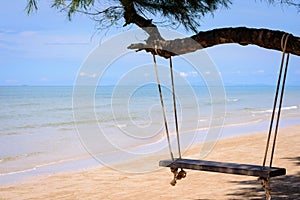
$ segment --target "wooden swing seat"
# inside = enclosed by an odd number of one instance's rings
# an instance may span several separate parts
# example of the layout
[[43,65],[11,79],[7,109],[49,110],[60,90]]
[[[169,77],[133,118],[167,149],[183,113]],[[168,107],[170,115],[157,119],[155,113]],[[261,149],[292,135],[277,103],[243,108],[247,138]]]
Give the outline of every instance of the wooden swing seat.
[[243,164],[229,163],[224,162],[206,161],[202,160],[184,159],[176,159],[175,161],[169,160],[162,160],[159,162],[159,166],[166,167],[187,169],[204,171],[233,174],[240,175],[254,176],[264,178],[272,177],[281,176],[286,174],[286,170],[285,168],[269,167],[264,167],[256,165]]

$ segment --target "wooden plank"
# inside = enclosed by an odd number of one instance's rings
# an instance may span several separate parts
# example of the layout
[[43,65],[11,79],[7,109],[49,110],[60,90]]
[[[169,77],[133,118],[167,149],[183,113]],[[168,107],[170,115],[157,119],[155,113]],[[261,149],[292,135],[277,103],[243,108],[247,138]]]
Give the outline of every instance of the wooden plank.
[[271,177],[279,176],[287,174],[286,173],[286,169],[282,168],[273,167],[271,168],[267,167],[263,168],[262,166],[245,164],[228,163],[224,162],[206,161],[202,160],[184,159],[178,159],[173,162],[172,160],[163,160],[159,162],[159,166],[167,167],[180,168],[196,170],[223,173],[252,176],[267,178],[268,176]]

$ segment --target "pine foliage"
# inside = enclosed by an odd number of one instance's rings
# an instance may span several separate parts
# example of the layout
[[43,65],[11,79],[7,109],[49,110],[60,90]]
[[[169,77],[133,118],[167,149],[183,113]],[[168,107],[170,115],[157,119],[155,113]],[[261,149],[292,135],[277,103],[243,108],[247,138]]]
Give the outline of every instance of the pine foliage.
[[[134,0],[126,2],[133,3],[133,4],[137,14],[148,19],[153,17],[160,20],[156,23],[167,25],[181,25],[187,29],[197,32],[197,29],[200,25],[201,19],[207,14],[213,14],[218,8],[227,8],[232,4],[231,0]],[[62,11],[67,12],[69,19],[76,13],[83,13],[91,17],[98,22],[100,27],[106,28],[113,25],[116,25],[118,21],[122,20],[124,16],[124,10],[122,4],[122,0],[52,0],[52,6]],[[299,0],[260,0],[273,4],[290,5],[296,7],[300,12],[300,5]],[[26,9],[28,14],[38,9],[37,0],[27,0],[27,5]]]

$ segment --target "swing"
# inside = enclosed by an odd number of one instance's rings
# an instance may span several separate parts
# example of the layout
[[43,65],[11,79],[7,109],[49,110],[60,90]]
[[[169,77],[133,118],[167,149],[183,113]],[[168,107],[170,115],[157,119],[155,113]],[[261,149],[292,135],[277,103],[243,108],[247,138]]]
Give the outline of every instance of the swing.
[[[258,177],[266,194],[266,199],[271,199],[270,177],[282,176],[286,174],[286,169],[284,168],[273,167],[272,165],[275,148],[279,122],[285,86],[289,57],[289,53],[286,53],[286,47],[289,35],[283,34],[281,41],[282,50],[283,52],[277,84],[272,113],[267,139],[264,158],[262,165],[255,165],[231,163],[210,161],[191,159],[185,159],[181,157],[180,141],[178,127],[174,83],[172,62],[172,58],[170,56],[170,74],[171,78],[174,113],[175,127],[179,158],[174,158],[171,145],[170,138],[164,105],[163,97],[159,77],[156,61],[155,54],[153,54],[154,67],[155,69],[157,80],[157,84],[159,92],[162,111],[170,155],[172,159],[166,160],[162,160],[159,162],[159,166],[164,167],[169,167],[174,176],[174,177],[170,184],[174,187],[178,179],[179,180],[186,177],[186,173],[184,169],[196,170],[231,174],[253,176]],[[269,166],[266,166],[266,162],[270,144],[272,133],[278,98],[279,98],[279,102],[272,147]],[[179,168],[181,171],[177,172]]]

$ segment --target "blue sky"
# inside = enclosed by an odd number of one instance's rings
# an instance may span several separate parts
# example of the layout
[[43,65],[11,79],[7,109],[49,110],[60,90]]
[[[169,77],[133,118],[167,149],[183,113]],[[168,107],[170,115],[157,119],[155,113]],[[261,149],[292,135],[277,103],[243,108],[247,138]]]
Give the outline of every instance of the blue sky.
[[[126,29],[116,29],[112,28],[108,33],[95,34],[95,23],[88,18],[82,15],[76,15],[70,23],[65,15],[50,7],[49,1],[39,1],[39,8],[38,12],[28,16],[24,10],[26,4],[26,0],[11,0],[2,2],[0,9],[0,66],[1,70],[0,77],[0,85],[72,85],[82,64],[92,50],[102,41],[117,33],[121,33]],[[226,85],[249,85],[254,84],[269,85],[275,83],[277,72],[281,57],[281,53],[252,46],[243,47],[236,45],[220,45],[206,50],[209,55],[218,68]],[[295,8],[278,5],[269,5],[256,0],[239,1],[235,0],[230,9],[222,9],[217,11],[213,16],[209,15],[202,19],[202,25],[198,30],[207,30],[222,27],[230,27],[243,26],[261,28],[277,29],[289,32],[300,37],[300,21],[298,20],[300,15]],[[300,85],[300,57],[291,56],[289,73],[287,83],[290,85]],[[178,31],[187,36],[192,35],[181,28]],[[189,75],[190,71],[181,71],[185,75]],[[108,52],[114,50],[108,48]]]

